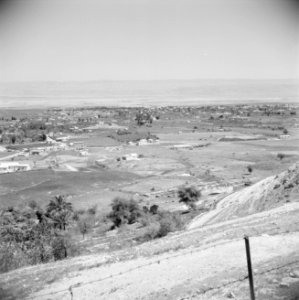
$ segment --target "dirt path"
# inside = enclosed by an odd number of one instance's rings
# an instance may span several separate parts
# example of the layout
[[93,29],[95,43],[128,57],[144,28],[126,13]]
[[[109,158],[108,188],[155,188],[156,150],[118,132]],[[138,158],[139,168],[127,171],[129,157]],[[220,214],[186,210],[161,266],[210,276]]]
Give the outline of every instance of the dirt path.
[[[166,299],[169,292],[179,285],[186,283],[186,286],[191,284],[200,282],[216,276],[224,272],[228,275],[237,271],[239,275],[244,277],[246,274],[246,261],[244,247],[244,242],[241,238],[237,240],[227,241],[223,240],[220,242],[212,244],[207,248],[201,247],[197,249],[190,248],[160,255],[150,258],[141,258],[113,264],[79,272],[74,278],[66,278],[47,287],[38,293],[31,295],[30,299],[71,299],[69,287],[72,286],[73,299],[142,299],[156,299],[157,294],[164,295]],[[292,253],[299,249],[299,232],[281,235],[271,236],[262,236],[251,238],[252,259],[255,266],[256,266],[279,257],[286,257]]]

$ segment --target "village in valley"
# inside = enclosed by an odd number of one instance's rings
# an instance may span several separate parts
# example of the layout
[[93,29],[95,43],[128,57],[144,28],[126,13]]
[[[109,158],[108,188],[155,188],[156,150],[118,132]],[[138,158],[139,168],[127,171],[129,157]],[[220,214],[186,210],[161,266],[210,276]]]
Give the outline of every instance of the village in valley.
[[[297,106],[286,104],[266,105],[239,105],[235,106],[217,105],[202,107],[174,107],[132,108],[73,108],[23,111],[11,111],[3,112],[0,121],[0,173],[35,170],[47,168],[60,168],[57,157],[72,153],[76,156],[87,157],[92,154],[94,161],[106,161],[99,153],[99,160],[95,159],[95,152],[89,153],[89,147],[113,151],[119,147],[140,146],[159,142],[159,138],[156,134],[167,132],[167,126],[179,119],[184,123],[184,132],[173,130],[173,133],[182,134],[191,132],[196,134],[225,132],[225,134],[220,134],[219,139],[223,141],[237,138],[244,139],[289,139],[287,126],[299,126],[295,121]],[[240,136],[241,132],[247,134],[251,130],[258,133],[250,138]],[[172,146],[176,148],[197,146],[180,144]],[[285,119],[286,127],[279,121]],[[233,132],[237,129],[240,129],[239,135]],[[135,153],[131,153],[132,159],[137,157]],[[288,125],[288,121],[293,123]]]
[[[229,189],[254,183],[268,175],[272,175],[273,170],[281,170],[297,159],[297,150],[293,140],[297,138],[299,123],[297,114],[299,106],[288,104],[269,104],[241,105],[229,105],[153,107],[117,108],[112,107],[58,108],[22,110],[2,110],[0,118],[0,176],[4,178],[18,176],[18,184],[27,190],[29,194],[18,195],[19,186],[0,187],[2,200],[12,197],[17,203],[20,196],[23,202],[31,200],[30,189],[37,190],[42,199],[49,198],[57,193],[67,195],[78,200],[78,206],[87,186],[77,190],[70,185],[72,177],[84,178],[112,172],[112,177],[105,189],[107,196],[111,193],[111,198],[117,192],[129,197],[147,197],[142,201],[151,201],[147,198],[165,197],[168,203],[167,195],[186,183],[196,185],[206,189]],[[101,183],[93,183],[94,178],[88,191],[92,204],[102,193]],[[125,176],[129,182],[119,184],[118,189],[113,183],[113,177]],[[32,177],[31,187],[26,185],[29,177]],[[46,180],[51,182],[49,190],[45,185]],[[65,178],[59,184],[57,176]],[[36,182],[37,178],[43,178],[43,182]],[[206,156],[213,152],[213,159]],[[27,178],[23,187],[22,178]],[[23,175],[19,172],[30,172]]]
[[[6,237],[10,236],[8,226],[15,220],[22,230],[28,230],[29,224],[47,224],[47,230],[53,228],[46,241],[41,236],[42,249],[36,240],[22,250],[5,251],[5,262],[1,267],[4,272],[29,265],[69,258],[86,257],[83,264],[87,270],[97,264],[97,259],[88,260],[89,255],[107,255],[108,261],[127,260],[141,256],[153,258],[157,255],[170,255],[171,251],[184,251],[190,247],[199,247],[211,240],[219,241],[219,233],[232,240],[245,232],[252,234],[265,233],[262,229],[274,224],[268,216],[249,226],[239,223],[243,216],[258,216],[272,210],[280,214],[281,223],[278,231],[296,230],[296,222],[290,225],[297,211],[298,180],[299,168],[298,164],[299,108],[297,104],[273,104],[209,105],[203,106],[101,107],[72,107],[37,109],[2,109],[0,117],[0,212],[4,221],[2,229]],[[56,279],[66,274],[63,265],[57,265],[51,276],[46,278],[37,267],[34,272],[40,279],[35,286],[23,273],[17,280],[29,285],[38,298],[43,299],[38,292],[46,283],[55,285]],[[65,215],[62,224],[49,211],[54,202],[72,206],[69,214]],[[131,215],[117,216],[117,211],[122,207],[131,211]],[[213,227],[228,220],[237,224],[232,227]],[[14,276],[5,281],[9,291],[14,285]],[[20,286],[15,292],[26,296],[29,290]],[[72,268],[79,270],[83,267],[81,261],[74,261]],[[173,290],[167,299],[172,299],[178,293]],[[290,212],[278,210],[291,205]],[[36,260],[35,251],[39,251],[40,260]],[[112,291],[107,290],[106,295],[108,300]],[[185,288],[180,290],[191,295]],[[239,295],[244,292],[239,286]],[[46,246],[52,249],[48,254]],[[56,249],[58,240],[60,246]]]

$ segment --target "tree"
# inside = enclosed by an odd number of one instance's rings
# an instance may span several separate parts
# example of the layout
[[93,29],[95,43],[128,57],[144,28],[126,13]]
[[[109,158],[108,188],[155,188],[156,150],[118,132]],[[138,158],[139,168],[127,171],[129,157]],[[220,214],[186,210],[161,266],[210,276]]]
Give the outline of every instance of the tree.
[[145,121],[143,115],[143,113],[139,111],[136,115],[135,119],[137,123],[138,126],[144,125]]
[[191,209],[195,209],[196,207],[195,203],[197,202],[201,195],[201,192],[195,187],[192,186],[188,187],[183,187],[178,190],[179,202],[181,202],[187,205]]
[[288,130],[285,128],[284,127],[283,134],[287,135],[288,134]]
[[91,227],[91,225],[89,219],[90,218],[85,218],[83,219],[79,219],[77,223],[78,228],[80,232],[82,234],[83,240],[85,236],[85,234],[86,234],[90,231]]
[[140,126],[146,124],[146,123],[151,124],[152,124],[153,120],[153,118],[149,112],[145,112],[139,111],[138,112],[135,117],[136,122],[137,120],[137,125]]
[[131,224],[135,223],[138,219],[138,218],[142,216],[142,210],[139,206],[137,202],[131,199],[131,200],[124,199],[119,197],[118,197],[113,200],[113,201],[111,205],[112,207],[112,211],[108,216],[114,224],[117,228],[118,227],[124,224]]
[[52,219],[54,223],[54,227],[57,228],[65,230],[67,225],[69,224],[69,220],[72,214],[73,210],[72,205],[71,203],[66,201],[64,196],[60,195],[58,195],[48,204],[46,213],[48,217]]

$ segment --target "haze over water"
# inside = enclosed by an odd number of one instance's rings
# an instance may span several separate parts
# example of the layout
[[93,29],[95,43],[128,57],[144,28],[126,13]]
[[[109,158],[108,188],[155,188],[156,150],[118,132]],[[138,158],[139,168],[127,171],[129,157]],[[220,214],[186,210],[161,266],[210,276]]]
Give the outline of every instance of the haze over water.
[[162,81],[101,81],[79,82],[36,82],[0,83],[0,107],[20,108],[47,107],[52,107],[61,106],[65,107],[76,106],[144,106],[191,105],[203,105],[220,103],[223,104],[252,103],[263,103],[280,102],[291,103],[298,102],[299,98],[299,88],[298,81],[292,80],[180,80],[166,80]]

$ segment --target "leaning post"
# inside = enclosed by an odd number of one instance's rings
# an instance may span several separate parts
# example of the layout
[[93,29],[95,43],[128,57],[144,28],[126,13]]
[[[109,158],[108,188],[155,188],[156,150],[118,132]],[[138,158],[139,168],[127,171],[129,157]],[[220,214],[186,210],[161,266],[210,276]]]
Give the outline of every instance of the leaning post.
[[249,284],[250,288],[250,292],[251,300],[255,300],[254,285],[253,279],[252,266],[251,259],[250,248],[249,237],[245,235],[244,237],[246,250],[247,262],[248,272]]

